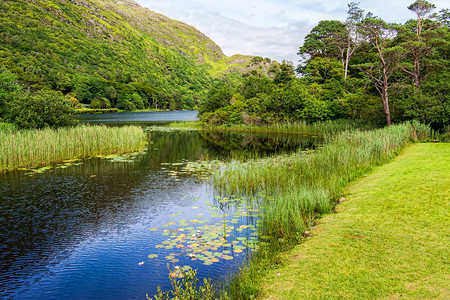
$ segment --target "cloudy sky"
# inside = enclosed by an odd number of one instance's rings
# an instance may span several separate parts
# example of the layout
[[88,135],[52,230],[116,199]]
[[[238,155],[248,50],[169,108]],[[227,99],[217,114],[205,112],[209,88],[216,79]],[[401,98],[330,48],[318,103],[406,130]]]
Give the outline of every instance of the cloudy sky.
[[[185,22],[195,27],[207,35],[222,48],[226,55],[241,54],[257,55],[282,61],[284,59],[290,60],[297,64],[298,58],[296,54],[306,34],[321,20],[345,20],[347,5],[351,0],[219,0],[135,0],[141,5],[171,18]],[[367,12],[371,12],[389,22],[403,22],[415,16],[406,8],[415,0],[390,0],[386,1],[374,0],[353,0],[360,3],[360,7]],[[445,4],[446,0],[436,0],[431,2],[437,6],[437,11],[443,8],[449,8]]]

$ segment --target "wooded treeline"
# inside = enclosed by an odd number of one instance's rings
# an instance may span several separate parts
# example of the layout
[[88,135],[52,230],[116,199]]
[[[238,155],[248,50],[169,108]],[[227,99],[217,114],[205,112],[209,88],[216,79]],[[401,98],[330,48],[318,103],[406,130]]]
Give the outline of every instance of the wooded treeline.
[[[272,76],[265,76],[248,74],[240,80],[224,77],[212,87],[200,108],[201,121],[215,125],[230,124],[266,124],[277,122],[304,120],[309,122],[347,118],[383,125],[414,119],[432,126],[437,129],[449,126],[450,116],[450,101],[449,97],[450,79],[450,16],[448,8],[435,13],[435,6],[427,1],[419,0],[408,6],[414,17],[403,24],[389,23],[370,13],[366,13],[355,3],[349,3],[346,21],[326,20],[319,22],[305,38],[303,45],[299,48],[300,64],[295,68],[291,62],[285,62],[272,72]],[[295,71],[301,76],[295,77]]]

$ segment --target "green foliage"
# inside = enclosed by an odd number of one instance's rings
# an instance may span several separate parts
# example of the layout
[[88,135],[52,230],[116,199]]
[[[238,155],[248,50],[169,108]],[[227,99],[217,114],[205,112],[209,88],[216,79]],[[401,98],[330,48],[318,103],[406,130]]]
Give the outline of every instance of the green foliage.
[[317,57],[309,61],[302,73],[306,76],[304,77],[311,82],[315,82],[321,84],[328,83],[334,81],[342,82],[344,78],[344,73],[343,66],[341,62],[334,58],[327,58]]
[[372,173],[352,184],[345,191],[345,201],[340,205],[338,212],[322,218],[316,228],[310,232],[311,238],[274,258],[279,263],[255,270],[254,274],[261,274],[252,278],[250,285],[263,288],[259,293],[261,298],[268,297],[275,299],[384,299],[391,298],[420,299],[448,299],[448,260],[444,258],[448,248],[448,230],[450,223],[448,215],[450,164],[450,144],[438,143],[429,144],[419,143],[410,146],[396,159],[390,163],[375,169]]
[[89,106],[89,108],[94,109],[106,109],[111,107],[110,101],[106,98],[96,96],[91,102]]
[[0,119],[4,118],[7,111],[7,107],[12,100],[20,94],[21,88],[17,81],[18,77],[14,74],[7,70],[1,67],[0,72]]
[[262,254],[253,259],[248,268],[243,268],[238,280],[233,285],[230,293],[234,299],[251,299],[259,294],[257,279],[270,267],[265,260],[270,259],[272,254],[280,250],[279,239],[284,240],[287,246],[295,244],[314,222],[317,217],[332,211],[342,193],[343,188],[350,182],[366,173],[374,167],[387,162],[403,149],[412,139],[423,138],[429,138],[430,128],[416,123],[398,125],[370,131],[349,130],[328,137],[326,145],[319,151],[311,152],[302,152],[262,159],[258,159],[236,164],[231,168],[226,169],[214,174],[214,185],[223,194],[243,193],[251,196],[256,194],[265,196],[263,200],[261,220],[263,234],[271,238],[271,243],[267,250],[269,254]]
[[199,109],[199,113],[209,112],[213,112],[217,110],[230,104],[230,101],[235,91],[233,86],[231,82],[226,79],[222,79],[217,82],[209,91],[205,100],[201,105]]
[[74,109],[71,102],[68,100],[59,92],[48,90],[43,90],[36,93],[24,93],[10,104],[6,119],[10,122],[14,124],[19,128],[40,128],[51,127],[53,128],[76,125],[77,121],[73,119]]
[[287,84],[292,80],[295,78],[295,74],[294,67],[292,63],[293,62],[283,61],[280,65],[275,68],[272,68],[271,71],[274,75],[274,83],[281,86]]
[[345,43],[347,38],[347,32],[345,26],[342,22],[334,20],[323,20],[325,21],[320,21],[318,25],[314,27],[306,37],[303,46],[299,50],[298,54],[307,59],[319,57],[328,58],[338,57],[343,55],[343,43]]
[[10,128],[6,130],[1,130],[2,126],[0,126],[0,165],[0,172],[20,168],[30,168],[37,167],[76,158],[84,158],[118,153],[135,152],[143,149],[145,145],[146,136],[142,128],[137,126],[112,127],[100,126],[79,126],[53,129],[49,128],[41,129],[17,130]]
[[[184,267],[172,272],[173,276],[169,277],[172,285],[172,289],[164,292],[158,287],[158,294],[154,296],[155,300],[168,300],[172,299],[177,300],[210,300],[217,299],[215,296],[215,291],[211,283],[211,279],[204,279],[202,285],[199,285],[199,281],[197,277],[197,271],[189,267]],[[154,298],[150,298],[147,294],[147,299],[150,300]]]
[[[0,17],[2,25],[0,36],[0,66],[9,70],[25,88],[30,88],[34,90],[49,89],[61,91],[65,94],[72,92],[81,103],[90,104],[95,97],[105,97],[115,106],[121,93],[122,98],[128,98],[132,105],[125,104],[123,99],[121,107],[132,107],[141,108],[149,106],[171,109],[184,107],[191,109],[201,99],[211,80],[205,63],[225,59],[219,47],[194,28],[158,15],[148,10],[133,6],[110,5],[108,1],[90,1],[81,3],[39,0],[33,2],[5,0],[0,2]],[[153,100],[158,89],[164,89],[170,98],[162,105]],[[201,90],[196,93],[201,98],[194,100],[195,93],[183,93],[192,85],[200,86]],[[178,94],[184,94],[186,98],[173,97]],[[136,92],[141,98],[131,96]],[[201,56],[204,61],[197,61]]]

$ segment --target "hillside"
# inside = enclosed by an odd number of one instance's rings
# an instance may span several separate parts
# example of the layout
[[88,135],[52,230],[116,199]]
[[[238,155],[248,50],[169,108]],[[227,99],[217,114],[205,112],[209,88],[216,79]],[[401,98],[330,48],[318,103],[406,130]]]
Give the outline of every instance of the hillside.
[[101,98],[99,106],[106,106],[104,99],[109,101],[111,105],[126,109],[148,107],[170,109],[192,108],[199,103],[213,76],[217,76],[226,72],[243,71],[251,57],[238,62],[229,62],[218,45],[192,26],[171,19],[142,7],[130,0],[1,0],[0,5],[0,70],[11,72],[18,77],[18,82],[26,89],[36,90],[47,88],[60,91],[79,102],[89,104],[93,99]]

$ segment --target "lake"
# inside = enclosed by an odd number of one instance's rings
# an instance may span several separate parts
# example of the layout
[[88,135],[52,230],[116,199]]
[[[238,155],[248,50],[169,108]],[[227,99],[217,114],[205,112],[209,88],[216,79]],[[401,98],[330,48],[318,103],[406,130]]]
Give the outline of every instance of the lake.
[[[148,133],[149,145],[145,152],[133,155],[107,158],[95,158],[56,165],[44,172],[31,174],[27,170],[8,172],[0,175],[0,299],[145,299],[146,294],[153,296],[160,285],[164,290],[170,287],[169,275],[176,276],[175,267],[189,266],[198,270],[199,278],[210,277],[217,282],[226,279],[258,249],[258,220],[259,208],[238,195],[220,195],[208,179],[213,170],[227,167],[233,160],[260,157],[314,148],[320,140],[314,138],[294,135],[279,135],[202,131],[173,130],[152,128]],[[83,122],[108,125],[139,124],[145,127],[170,121],[194,120],[197,112],[159,112],[155,113],[126,113],[80,116]]]

